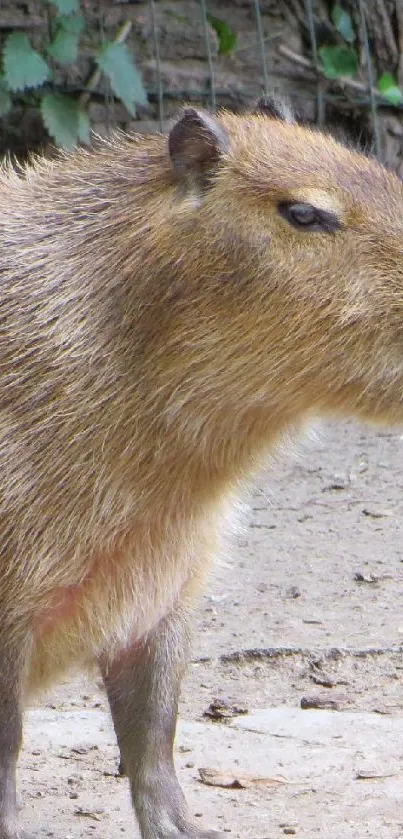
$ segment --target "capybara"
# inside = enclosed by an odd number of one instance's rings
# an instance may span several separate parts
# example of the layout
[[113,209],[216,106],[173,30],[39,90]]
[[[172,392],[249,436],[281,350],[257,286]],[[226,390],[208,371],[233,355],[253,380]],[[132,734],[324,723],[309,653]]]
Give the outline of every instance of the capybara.
[[403,423],[403,184],[376,161],[298,123],[278,101],[267,99],[251,114],[209,113],[189,107],[181,111],[168,136],[119,136],[86,149],[34,161],[19,170],[5,165],[0,176],[0,525],[0,839],[17,839],[15,772],[20,745],[23,707],[30,695],[73,666],[99,666],[106,688],[121,755],[143,839],[211,839],[217,835],[192,824],[174,770],[172,753],[179,688],[189,643],[189,615],[223,536],[236,517],[239,496],[282,435],[296,432],[315,415],[351,416],[377,423]]

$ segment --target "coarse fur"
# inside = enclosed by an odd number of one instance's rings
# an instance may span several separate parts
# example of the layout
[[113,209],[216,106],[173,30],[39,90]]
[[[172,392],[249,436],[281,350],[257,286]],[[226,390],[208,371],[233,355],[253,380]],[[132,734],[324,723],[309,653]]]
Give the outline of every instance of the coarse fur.
[[[20,173],[5,166],[0,179],[1,290],[0,295],[0,556],[0,661],[18,661],[13,688],[16,704],[72,666],[100,662],[127,767],[134,745],[127,746],[129,719],[121,723],[116,698],[130,669],[147,673],[133,717],[152,700],[161,720],[169,703],[158,694],[162,655],[157,648],[157,626],[163,626],[165,672],[176,670],[173,639],[184,614],[188,613],[219,545],[224,526],[231,521],[243,488],[279,440],[319,415],[351,415],[378,423],[403,421],[403,185],[378,163],[288,119],[288,111],[269,104],[252,115],[238,116],[223,112],[214,117],[188,109],[166,137],[118,136],[91,149],[33,162]],[[135,759],[130,773],[133,797],[144,839],[206,836],[188,825],[181,802],[156,814],[155,791],[149,796]],[[332,232],[295,228],[278,210],[290,204],[314,206],[322,218],[338,221]],[[14,837],[10,816],[1,823],[1,769],[0,765],[0,839]],[[165,748],[162,744],[146,765],[157,767]],[[174,733],[173,710],[167,729],[171,743]],[[176,786],[169,800],[180,801]]]

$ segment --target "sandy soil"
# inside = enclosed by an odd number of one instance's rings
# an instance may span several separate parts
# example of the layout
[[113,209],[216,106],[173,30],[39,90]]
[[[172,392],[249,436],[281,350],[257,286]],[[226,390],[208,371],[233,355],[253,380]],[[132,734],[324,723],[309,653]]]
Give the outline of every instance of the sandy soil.
[[[251,495],[249,522],[233,551],[219,566],[196,616],[194,655],[183,691],[176,763],[194,814],[204,822],[227,830],[229,836],[274,839],[292,833],[336,839],[377,835],[378,839],[401,839],[403,831],[403,742],[398,735],[403,713],[402,661],[403,635],[403,440],[395,431],[376,432],[349,424],[323,426],[315,436],[264,474]],[[58,839],[94,836],[111,839],[126,834],[138,836],[130,812],[126,780],[116,776],[117,748],[108,721],[104,722],[105,698],[99,685],[82,678],[62,685],[44,698],[43,710],[34,710],[19,767],[23,826],[38,836],[53,836]],[[348,727],[333,736],[333,745],[344,735],[354,748],[355,776],[346,758],[320,783],[321,767],[332,754],[304,734],[290,751],[291,735],[274,734],[270,739],[259,725],[248,733],[202,716],[214,698],[248,710],[268,709],[272,726],[278,725],[274,713],[288,720],[318,720],[325,711],[299,711],[312,698]],[[252,785],[245,789],[225,789],[200,783],[198,767],[205,766],[226,772],[269,771],[276,778],[284,774],[282,747],[286,756],[287,785]],[[90,737],[92,713],[97,714],[98,742]],[[356,770],[360,759],[370,768],[363,779]],[[365,730],[369,730],[372,747],[371,755],[365,753]],[[353,744],[361,729],[364,746]]]

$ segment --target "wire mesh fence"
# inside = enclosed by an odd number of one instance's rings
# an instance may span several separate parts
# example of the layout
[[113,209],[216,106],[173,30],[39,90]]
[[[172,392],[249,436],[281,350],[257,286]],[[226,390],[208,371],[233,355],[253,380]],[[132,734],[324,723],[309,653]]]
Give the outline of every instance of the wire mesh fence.
[[[362,0],[358,0],[357,5],[359,12],[359,38],[364,47],[367,84],[345,77],[341,81],[341,87],[347,88],[356,94],[351,100],[360,107],[371,106],[375,126],[377,119],[377,98],[382,98],[374,87],[371,51],[366,22],[366,3]],[[340,100],[344,96],[333,91],[324,92],[324,79],[318,56],[318,45],[316,33],[314,5],[313,0],[304,0],[307,25],[309,31],[312,59],[303,61],[302,55],[300,63],[313,70],[317,77],[316,101],[317,105],[316,118],[317,124],[324,124],[326,101],[330,102]],[[254,12],[256,31],[256,47],[260,62],[260,78],[256,80],[256,93],[272,93],[276,88],[276,70],[269,71],[267,57],[270,46],[270,37],[265,36],[263,21],[262,4],[259,0],[249,0]],[[209,71],[209,81],[205,91],[198,91],[198,95],[205,100],[214,111],[217,106],[217,99],[228,95],[228,90],[217,90],[214,63],[210,42],[211,38],[206,0],[198,0],[200,17],[203,23],[203,33],[206,59]],[[160,47],[158,26],[155,13],[155,0],[149,0],[150,13],[158,83],[158,90],[149,92],[158,94],[159,122],[164,123],[164,95],[170,96],[172,91],[164,90],[161,73],[161,59],[163,52]],[[193,98],[194,90],[185,88],[180,92],[184,99]],[[298,88],[298,97],[302,93]],[[286,55],[286,48],[282,53]]]
[[[367,3],[361,0],[356,3],[358,31],[357,35],[359,43],[362,47],[362,62],[365,78],[358,80],[347,76],[339,78],[339,86],[329,84],[319,57],[319,50],[314,0],[303,0],[306,19],[306,28],[309,33],[310,49],[310,58],[294,54],[283,43],[282,48],[282,55],[310,70],[315,80],[304,93],[298,85],[296,92],[296,98],[315,99],[315,121],[320,126],[326,125],[327,107],[329,103],[334,104],[345,99],[353,106],[370,112],[371,116],[372,139],[374,151],[380,156],[382,147],[378,108],[383,99],[381,92],[375,88],[374,66],[367,24]],[[267,94],[277,90],[278,73],[269,67],[268,57],[271,46],[271,39],[265,31],[261,0],[250,0],[250,6],[254,16],[256,34],[255,43],[256,52],[259,57],[260,72],[256,80],[256,95],[263,93]],[[209,26],[209,8],[206,0],[199,0],[199,15],[203,25],[203,35],[205,54],[209,75],[206,90],[197,92],[196,96],[215,110],[223,99],[228,99],[229,91],[221,89],[217,86],[214,57],[211,45],[211,26]],[[158,121],[161,129],[164,125],[165,111],[164,106],[166,99],[172,98],[172,91],[164,88],[161,69],[164,52],[160,44],[159,30],[155,10],[155,0],[149,0],[156,68],[157,91],[150,90],[150,95],[156,94],[158,103]],[[190,88],[184,88],[180,92],[175,90],[175,99],[180,93],[184,100],[193,99],[196,93]],[[402,110],[402,103],[397,100],[392,104],[398,110]],[[288,87],[292,91],[292,78]]]
[[[339,122],[367,146],[369,142],[377,154],[386,158],[384,113],[393,114],[394,157],[403,161],[402,137],[397,123],[403,112],[403,0],[224,0],[81,0],[79,5],[87,26],[87,38],[95,31],[100,44],[108,42],[120,26],[142,74],[148,102],[147,107],[139,107],[135,118],[129,116],[115,96],[112,87],[98,74],[97,83],[89,89],[84,78],[95,74],[85,63],[85,50],[80,65],[62,69],[63,73],[55,74],[54,87],[77,97],[89,107],[92,125],[98,133],[111,132],[115,126],[164,130],[172,114],[183,101],[198,102],[214,110],[222,106],[238,111],[247,108],[252,100],[263,93],[286,94],[303,118],[322,127]],[[0,0],[0,37],[4,40],[12,29],[27,31],[34,44],[49,23],[46,0],[29,0],[24,4]],[[18,129],[10,116],[0,119],[0,140],[7,135],[1,150],[11,142]],[[19,119],[29,104],[28,96],[19,106]],[[387,91],[378,84],[382,75],[389,78]],[[343,70],[343,54],[352,64]],[[329,55],[337,64],[329,65]]]

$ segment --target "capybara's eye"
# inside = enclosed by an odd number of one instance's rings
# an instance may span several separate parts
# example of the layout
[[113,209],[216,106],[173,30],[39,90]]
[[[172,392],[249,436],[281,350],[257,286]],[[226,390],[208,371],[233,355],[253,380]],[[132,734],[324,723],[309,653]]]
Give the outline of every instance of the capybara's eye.
[[334,213],[318,208],[308,203],[288,201],[277,204],[280,215],[290,223],[295,228],[311,232],[321,232],[332,233],[341,228],[341,222]]

